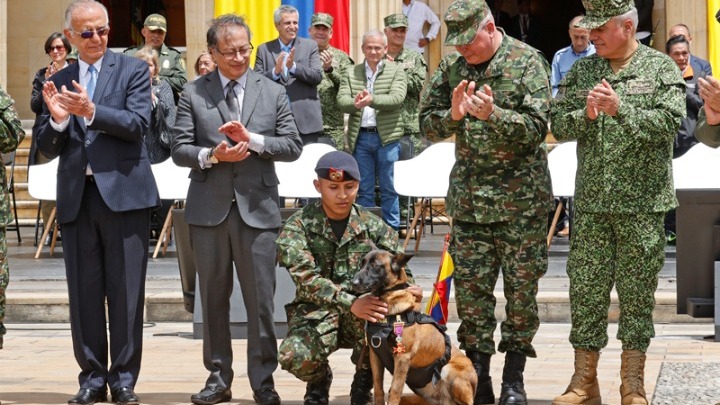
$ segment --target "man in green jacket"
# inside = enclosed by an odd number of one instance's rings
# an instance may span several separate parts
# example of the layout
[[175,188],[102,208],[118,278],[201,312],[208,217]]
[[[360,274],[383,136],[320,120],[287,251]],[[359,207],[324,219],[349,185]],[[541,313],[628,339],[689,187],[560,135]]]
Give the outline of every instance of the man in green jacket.
[[596,373],[600,352],[608,343],[607,328],[611,289],[615,286],[620,304],[620,316],[617,337],[622,343],[620,392],[623,404],[647,404],[643,378],[647,349],[654,334],[653,319],[654,295],[665,256],[664,216],[666,212],[677,205],[673,183],[672,166],[673,142],[686,110],[684,81],[675,64],[668,56],[639,43],[635,38],[638,14],[632,0],[582,0],[588,14],[578,23],[580,27],[590,29],[590,40],[595,44],[596,54],[576,61],[560,86],[551,111],[552,132],[559,141],[576,139],[578,164],[576,181],[574,226],[567,266],[572,322],[569,340],[575,351],[575,373],[565,393],[554,400],[554,405],[601,403],[601,396]]
[[448,33],[444,43],[458,50],[443,59],[423,94],[420,104],[420,124],[422,133],[432,141],[456,136],[456,162],[450,176],[450,185],[446,201],[448,214],[453,217],[452,236],[449,251],[455,265],[454,277],[458,314],[462,321],[457,333],[460,346],[472,361],[478,374],[475,404],[492,404],[495,400],[489,369],[490,359],[495,352],[493,336],[496,326],[494,289],[500,270],[503,276],[507,318],[502,323],[498,351],[506,353],[500,404],[527,404],[523,376],[527,357],[537,357],[532,341],[539,325],[536,297],[539,280],[547,271],[547,216],[552,206],[551,188],[544,145],[550,102],[549,65],[539,51],[509,36],[494,23],[494,18],[484,0],[455,0],[444,15]]
[[[364,321],[378,322],[387,312],[387,304],[372,295],[357,296],[350,283],[360,269],[362,259],[371,249],[370,241],[379,248],[395,253],[400,252],[397,233],[366,209],[353,203],[358,192],[360,173],[355,159],[346,152],[334,151],[326,154],[319,159],[315,170],[318,176],[314,183],[322,199],[308,205],[287,220],[277,241],[280,265],[287,268],[296,285],[296,298],[286,307],[289,330],[279,349],[280,366],[308,384],[303,405],[327,405],[332,377],[328,357],[339,348],[353,348],[351,360],[358,367],[351,386],[350,405],[368,405],[372,383],[368,351],[364,349]],[[422,290],[414,285],[410,290],[418,300],[422,298]]]
[[375,185],[377,176],[380,192],[382,219],[394,229],[398,231],[400,223],[399,198],[394,188],[394,164],[399,158],[400,146],[398,141],[403,134],[402,105],[407,93],[406,76],[401,66],[383,59],[387,51],[387,39],[381,31],[372,30],[365,33],[362,38],[362,50],[366,61],[347,70],[340,85],[337,101],[341,111],[350,114],[347,134],[349,147],[358,163],[361,176],[357,203],[366,207],[375,207]]
[[164,44],[167,31],[167,22],[165,17],[159,14],[151,14],[145,20],[141,33],[144,38],[144,43],[138,46],[125,49],[123,53],[134,56],[137,51],[145,46],[150,46],[158,52],[159,60],[160,75],[161,79],[169,82],[176,104],[186,82],[187,84],[186,65],[181,53],[177,50]]

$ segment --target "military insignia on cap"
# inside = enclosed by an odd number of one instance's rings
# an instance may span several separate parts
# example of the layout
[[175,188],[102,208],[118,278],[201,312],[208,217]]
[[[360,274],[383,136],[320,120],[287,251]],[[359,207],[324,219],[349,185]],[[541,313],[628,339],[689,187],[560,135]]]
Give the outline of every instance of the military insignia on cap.
[[344,170],[331,167],[328,170],[328,176],[331,181],[339,182],[343,180],[344,174]]

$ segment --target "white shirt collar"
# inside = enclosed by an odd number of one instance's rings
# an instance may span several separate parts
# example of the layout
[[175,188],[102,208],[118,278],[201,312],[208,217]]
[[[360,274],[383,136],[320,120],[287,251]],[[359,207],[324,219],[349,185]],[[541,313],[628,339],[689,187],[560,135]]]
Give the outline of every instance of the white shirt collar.
[[[237,83],[241,86],[242,89],[245,89],[246,84],[247,80],[248,72],[247,70],[242,76],[237,79],[235,79]],[[223,90],[224,91],[228,83],[231,79],[230,79],[226,77],[221,73],[219,69],[218,68],[218,72]]]

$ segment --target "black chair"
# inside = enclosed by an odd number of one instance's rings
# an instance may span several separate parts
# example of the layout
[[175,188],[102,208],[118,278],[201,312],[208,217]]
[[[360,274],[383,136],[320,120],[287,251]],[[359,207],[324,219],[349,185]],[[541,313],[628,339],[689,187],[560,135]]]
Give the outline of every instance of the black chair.
[[14,179],[15,159],[16,151],[5,153],[2,154],[3,163],[6,167],[10,165],[10,174],[8,182],[8,191],[12,198],[13,211],[14,215],[14,226],[17,233],[18,243],[22,242],[21,238],[17,208],[15,192],[14,187]]

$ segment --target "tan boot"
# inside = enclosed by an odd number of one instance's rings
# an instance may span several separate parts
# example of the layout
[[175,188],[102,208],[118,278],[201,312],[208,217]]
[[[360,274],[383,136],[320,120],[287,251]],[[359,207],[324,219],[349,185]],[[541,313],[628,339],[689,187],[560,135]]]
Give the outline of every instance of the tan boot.
[[557,397],[553,400],[552,405],[601,405],[601,399],[597,375],[597,367],[600,353],[593,351],[587,351],[575,349],[575,370],[570,383],[563,395]]
[[621,382],[620,393],[622,398],[621,405],[648,405],[644,388],[644,369],[646,357],[645,353],[635,350],[623,350],[621,357]]

